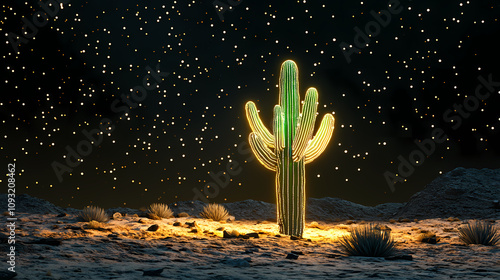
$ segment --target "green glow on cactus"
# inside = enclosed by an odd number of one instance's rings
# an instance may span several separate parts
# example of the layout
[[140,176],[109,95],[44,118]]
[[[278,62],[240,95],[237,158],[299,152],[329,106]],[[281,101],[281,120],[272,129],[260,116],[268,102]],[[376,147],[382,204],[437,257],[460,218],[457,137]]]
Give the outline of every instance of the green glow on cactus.
[[280,234],[302,237],[305,221],[305,164],[312,162],[325,150],[331,138],[334,128],[334,116],[326,113],[314,138],[313,133],[317,110],[318,100],[318,91],[314,88],[309,88],[306,93],[304,103],[300,112],[300,103],[297,65],[291,60],[287,60],[281,66],[279,86],[279,104],[274,106],[273,117],[273,134],[268,130],[260,119],[256,105],[251,101],[246,103],[246,115],[252,131],[249,136],[249,142],[252,149],[257,158],[266,168],[276,172],[277,215]]

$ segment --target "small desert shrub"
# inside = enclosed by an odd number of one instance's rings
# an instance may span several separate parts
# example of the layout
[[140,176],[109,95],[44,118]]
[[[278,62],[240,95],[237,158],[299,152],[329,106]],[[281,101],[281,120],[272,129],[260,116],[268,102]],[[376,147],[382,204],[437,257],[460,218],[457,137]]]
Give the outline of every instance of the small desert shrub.
[[226,220],[229,216],[229,214],[225,207],[219,204],[213,203],[214,204],[209,204],[205,206],[202,213],[200,213],[201,216],[207,219],[211,219],[214,221],[222,221]]
[[355,256],[382,257],[391,255],[394,251],[395,247],[395,243],[390,235],[390,231],[385,231],[372,224],[368,224],[352,228],[349,230],[350,234],[341,237],[339,241],[341,246],[348,255]]
[[173,212],[169,207],[167,204],[159,203],[155,203],[151,204],[148,210],[148,216],[153,219],[164,218],[172,218],[173,216]]
[[83,220],[88,222],[93,221],[102,222],[106,222],[110,219],[109,218],[105,211],[101,208],[96,206],[89,206],[85,208],[81,212],[80,216]]
[[483,221],[472,221],[463,226],[458,229],[459,239],[463,242],[467,244],[479,244],[491,246],[497,244],[500,239],[500,234],[497,228],[496,228],[490,223]]

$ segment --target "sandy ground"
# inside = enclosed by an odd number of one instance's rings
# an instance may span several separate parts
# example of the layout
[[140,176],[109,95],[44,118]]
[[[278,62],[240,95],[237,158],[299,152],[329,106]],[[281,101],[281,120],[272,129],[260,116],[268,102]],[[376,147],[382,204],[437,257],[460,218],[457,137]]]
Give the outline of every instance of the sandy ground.
[[[88,223],[82,222],[74,215],[59,217],[52,214],[19,214],[16,242],[16,279],[141,279],[148,278],[181,279],[334,279],[341,278],[362,279],[369,278],[392,279],[500,279],[500,246],[464,245],[459,242],[457,228],[464,222],[435,219],[402,222],[390,221],[378,223],[383,227],[388,227],[397,243],[398,255],[412,256],[413,260],[387,260],[383,258],[354,257],[346,256],[342,251],[337,240],[339,236],[346,234],[349,227],[364,222],[360,221],[344,221],[333,223],[320,223],[317,227],[309,223],[302,240],[293,240],[284,236],[277,236],[277,224],[265,221],[244,221],[220,222],[190,217],[153,220],[144,217],[128,216],[102,224],[98,229],[88,229]],[[420,243],[417,238],[425,231],[434,232],[440,239],[437,244]],[[259,238],[251,237],[247,239],[223,237],[223,230],[230,232],[237,230],[240,234],[257,233]],[[299,259],[287,259],[288,254],[293,252]],[[9,249],[6,243],[2,243],[2,253]],[[158,225],[157,231],[147,231],[153,225]],[[2,238],[4,242],[7,232],[2,228]],[[196,222],[196,226],[190,227],[185,223]],[[155,274],[158,276],[144,276],[144,274]]]

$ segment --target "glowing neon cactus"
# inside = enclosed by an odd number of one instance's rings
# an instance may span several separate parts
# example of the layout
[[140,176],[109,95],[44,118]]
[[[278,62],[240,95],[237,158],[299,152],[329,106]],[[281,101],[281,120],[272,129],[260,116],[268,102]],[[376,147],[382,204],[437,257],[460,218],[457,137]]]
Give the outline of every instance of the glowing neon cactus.
[[323,118],[317,133],[312,138],[317,111],[318,91],[314,88],[308,88],[305,98],[301,113],[297,65],[291,60],[287,60],[281,66],[279,86],[279,104],[274,106],[273,134],[264,126],[260,118],[255,104],[251,101],[246,103],[246,114],[252,131],[249,136],[249,142],[252,149],[257,158],[266,168],[276,172],[277,215],[279,228],[281,234],[301,237],[303,233],[305,220],[305,164],[312,162],[324,151],[330,140],[334,129],[334,117],[330,114],[326,114]]

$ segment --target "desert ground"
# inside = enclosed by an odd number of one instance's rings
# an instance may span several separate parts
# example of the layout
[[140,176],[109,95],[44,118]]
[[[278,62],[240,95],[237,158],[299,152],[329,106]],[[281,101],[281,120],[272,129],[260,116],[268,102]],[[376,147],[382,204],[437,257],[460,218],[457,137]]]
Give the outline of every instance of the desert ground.
[[[275,222],[239,220],[224,222],[217,222],[198,218],[188,217],[154,220],[131,214],[90,229],[87,222],[80,222],[76,215],[60,216],[56,215],[24,214],[19,216],[24,228],[18,232],[16,279],[142,279],[149,274],[168,279],[329,279],[341,278],[362,279],[367,278],[400,279],[450,278],[463,279],[500,279],[500,250],[498,246],[464,245],[458,239],[457,228],[463,222],[457,219],[431,219],[411,221],[406,220],[385,222],[379,222],[382,229],[389,230],[397,243],[397,252],[394,259],[370,257],[351,257],[344,254],[337,241],[340,235],[348,234],[349,227],[364,222],[351,220],[333,223],[312,222],[308,224],[303,239],[295,240],[279,235]],[[436,233],[436,244],[421,243],[418,236],[428,232]]]
[[[145,279],[149,278],[172,279],[335,279],[340,278],[363,279],[373,278],[386,279],[500,279],[500,246],[466,245],[459,240],[457,229],[472,218],[487,221],[497,227],[500,222],[498,200],[500,189],[499,170],[482,170],[461,168],[443,175],[431,183],[422,191],[416,194],[406,203],[390,203],[369,207],[336,198],[309,199],[305,233],[301,240],[279,235],[274,204],[250,200],[224,204],[233,217],[219,223],[199,216],[204,204],[200,201],[178,202],[169,205],[176,217],[157,220],[148,218],[144,211],[125,208],[106,209],[111,219],[106,223],[87,223],[79,218],[80,210],[55,206],[47,201],[24,194],[17,197],[15,263],[16,276],[8,271],[6,261],[0,279],[103,279]],[[350,227],[368,223],[377,224],[382,230],[389,231],[396,242],[397,252],[391,257],[355,257],[346,255],[339,244],[339,237],[347,234]],[[0,231],[0,248],[5,256],[10,250],[8,229],[4,226]],[[421,237],[427,234],[436,235],[422,242]]]

